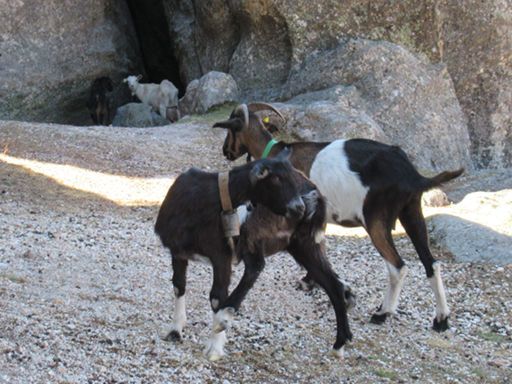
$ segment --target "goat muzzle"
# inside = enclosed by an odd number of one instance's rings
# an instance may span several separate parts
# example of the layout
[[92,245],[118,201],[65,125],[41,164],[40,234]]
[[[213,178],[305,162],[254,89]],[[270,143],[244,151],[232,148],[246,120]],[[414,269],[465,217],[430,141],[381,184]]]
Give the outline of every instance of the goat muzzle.
[[302,199],[303,198],[298,197],[289,202],[286,207],[287,209],[286,216],[287,218],[300,219],[304,216],[306,208],[306,207]]

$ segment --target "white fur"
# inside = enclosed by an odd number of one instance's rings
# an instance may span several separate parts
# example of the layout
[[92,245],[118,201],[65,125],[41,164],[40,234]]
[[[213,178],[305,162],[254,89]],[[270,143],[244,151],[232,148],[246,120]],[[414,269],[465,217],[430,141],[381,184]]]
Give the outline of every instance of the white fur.
[[178,298],[176,294],[174,312],[172,328],[171,329],[178,332],[181,335],[183,329],[186,323],[187,318],[186,315],[185,294],[179,297]]
[[204,352],[210,361],[214,361],[218,360],[225,355],[224,350],[224,346],[227,341],[226,330],[230,327],[234,314],[234,308],[226,308],[221,310],[220,310],[213,314],[212,333],[209,340],[207,342]]
[[398,305],[399,297],[408,269],[407,266],[404,266],[399,270],[391,264],[386,261],[386,265],[388,270],[389,280],[388,285],[381,308],[376,314],[385,314],[383,313],[391,314],[395,313],[396,309]]
[[211,337],[207,342],[204,351],[204,353],[210,361],[217,361],[225,355],[224,350],[224,346],[227,341],[226,333],[227,332],[223,331],[218,333],[212,333]]
[[336,140],[327,146],[317,154],[311,168],[310,175],[311,180],[315,183],[327,201],[327,218],[329,222],[337,224],[331,217],[336,214],[339,220],[353,220],[357,217],[364,225],[364,219],[362,210],[364,201],[369,188],[362,184],[358,174],[350,170],[347,155],[344,148],[345,144],[345,140]]
[[428,279],[430,283],[435,296],[436,302],[436,320],[441,321],[448,317],[450,313],[447,303],[445,292],[441,276],[441,265],[438,261],[433,264],[434,273],[433,276]]
[[143,84],[138,82],[139,78],[136,76],[129,76],[123,80],[128,84],[132,94],[138,97],[141,102],[150,106],[156,111],[159,112],[162,117],[167,118],[167,108],[178,106],[178,89],[169,81],[164,79],[160,84],[147,83]]
[[325,235],[325,232],[322,228],[321,230],[317,230],[316,234],[315,232],[315,237],[314,239],[316,244],[320,244],[324,239]]
[[276,238],[284,240],[288,240],[291,237],[292,233],[291,231],[287,230],[280,230],[275,233]]
[[342,348],[336,349],[332,349],[332,355],[339,359],[340,360],[344,360],[344,346],[340,347]]
[[191,260],[205,264],[211,265],[211,261],[209,258],[202,255],[197,254],[193,254],[191,258]]
[[220,332],[230,327],[232,321],[234,316],[234,309],[232,308],[225,308],[216,312],[213,317],[213,332]]
[[319,196],[319,192],[316,189],[311,191],[306,194],[301,196],[306,208],[304,220],[310,220],[313,216],[315,213],[317,209]]
[[246,221],[250,214],[248,210],[247,209],[246,205],[242,205],[237,208],[237,213],[239,217],[240,226],[241,225]]

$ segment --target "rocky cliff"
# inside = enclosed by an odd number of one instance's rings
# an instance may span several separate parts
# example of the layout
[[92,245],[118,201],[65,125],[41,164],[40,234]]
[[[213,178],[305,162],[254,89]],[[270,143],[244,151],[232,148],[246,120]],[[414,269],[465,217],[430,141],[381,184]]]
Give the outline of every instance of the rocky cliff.
[[[364,113],[379,104],[380,116],[391,115],[397,131],[424,141],[417,133],[428,129],[432,137],[452,134],[444,145],[455,142],[471,153],[473,163],[480,167],[512,167],[512,121],[510,107],[512,102],[512,4],[506,0],[477,1],[431,0],[378,1],[370,0],[314,0],[209,0],[155,0],[143,2],[128,1],[132,13],[125,2],[110,0],[88,0],[77,6],[75,2],[50,0],[42,3],[31,0],[9,2],[0,0],[0,75],[4,81],[0,84],[0,118],[76,123],[89,118],[83,106],[89,83],[97,76],[111,74],[117,84],[126,72],[149,72],[167,56],[172,64],[171,72],[179,72],[181,92],[187,84],[212,70],[230,73],[236,81],[245,100],[286,101],[302,93],[349,85],[367,101]],[[383,62],[392,74],[370,72],[376,65],[359,62],[360,69],[343,60],[351,55],[339,55],[341,47],[352,38],[386,45],[390,41],[416,57],[421,68],[415,73],[404,73],[399,61],[385,57]],[[412,100],[409,107],[422,106],[416,112],[416,123],[408,117],[401,122],[394,103],[380,103],[384,98],[376,93],[390,91],[394,83],[400,90],[409,89],[406,98],[418,98],[419,104]],[[422,71],[443,73],[444,80],[435,82],[430,75],[423,82]],[[323,57],[321,73],[312,74],[311,65]],[[168,34],[151,37],[155,28]],[[415,81],[417,92],[411,90],[408,78]],[[363,88],[373,81],[375,89]],[[317,126],[318,136],[327,136]],[[154,16],[165,14],[157,23]],[[352,72],[343,72],[345,68],[352,68]],[[381,119],[379,127],[388,123]],[[353,76],[364,73],[363,79]],[[388,138],[394,142],[396,134]]]
[[247,97],[282,98],[281,88],[289,77],[300,68],[304,60],[320,51],[329,51],[337,47],[341,39],[355,36],[373,40],[386,40],[402,46],[434,63],[444,63],[453,82],[456,94],[466,118],[472,145],[471,150],[475,163],[480,166],[500,167],[512,165],[512,124],[510,108],[512,97],[512,4],[505,0],[476,1],[430,0],[383,1],[363,0],[338,1],[334,0],[310,1],[305,0],[209,1],[207,6],[202,2],[190,0],[165,0],[175,47],[186,54],[180,55],[182,76],[188,81],[212,69],[232,73]]
[[[85,105],[91,83],[97,77],[109,75],[117,86],[122,75],[135,71],[141,71],[142,67],[137,40],[127,5],[123,2],[114,0],[87,0],[79,2],[67,0],[49,0],[44,2],[33,0],[16,1],[0,0],[0,78],[0,119],[12,119],[33,121],[92,124]],[[126,102],[128,95],[124,87],[118,86],[114,91],[114,102]]]

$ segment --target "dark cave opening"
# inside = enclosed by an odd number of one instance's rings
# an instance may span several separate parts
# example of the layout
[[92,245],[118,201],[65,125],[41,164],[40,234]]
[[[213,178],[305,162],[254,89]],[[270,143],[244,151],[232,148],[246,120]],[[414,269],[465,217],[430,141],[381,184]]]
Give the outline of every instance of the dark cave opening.
[[162,0],[147,0],[143,1],[135,0],[127,0],[139,43],[146,74],[142,82],[160,83],[164,78],[170,81],[179,89],[179,97],[182,97],[186,88],[180,78],[179,69],[179,64],[173,52],[173,45],[171,40],[169,27]]

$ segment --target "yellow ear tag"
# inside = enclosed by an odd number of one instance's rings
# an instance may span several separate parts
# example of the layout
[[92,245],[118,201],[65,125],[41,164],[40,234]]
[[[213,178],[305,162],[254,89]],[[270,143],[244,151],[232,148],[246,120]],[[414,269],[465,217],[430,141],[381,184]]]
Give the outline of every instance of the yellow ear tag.
[[263,122],[265,123],[269,123],[270,121],[269,117],[267,116],[263,118]]

